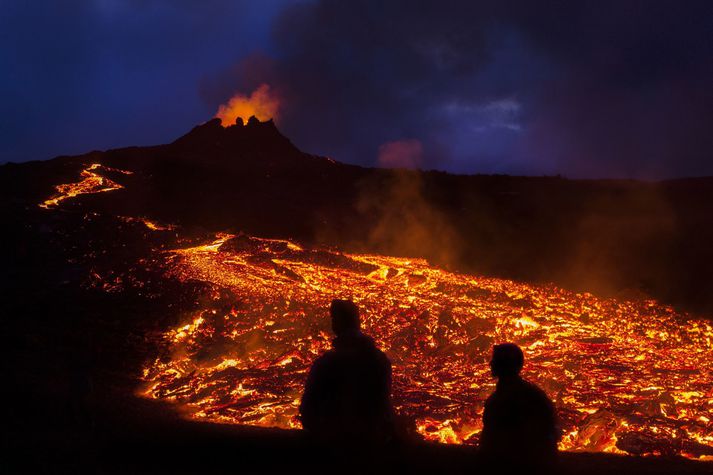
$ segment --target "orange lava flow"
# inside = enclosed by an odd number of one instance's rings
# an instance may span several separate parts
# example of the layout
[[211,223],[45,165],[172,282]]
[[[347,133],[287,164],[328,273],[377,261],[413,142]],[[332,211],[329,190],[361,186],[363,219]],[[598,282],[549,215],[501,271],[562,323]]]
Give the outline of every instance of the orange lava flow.
[[[527,355],[523,375],[542,387],[557,405],[564,436],[559,447],[564,450],[677,455],[709,460],[713,454],[713,326],[650,300],[626,301],[599,298],[587,293],[573,293],[554,286],[537,286],[506,280],[454,273],[429,265],[425,260],[345,253],[333,250],[307,249],[288,241],[219,235],[213,243],[168,252],[169,274],[184,281],[202,281],[213,289],[200,310],[186,317],[185,323],[164,334],[169,355],[148,363],[144,370],[143,396],[175,402],[191,418],[230,423],[287,428],[299,427],[297,410],[307,370],[314,359],[331,345],[327,309],[332,298],[351,298],[360,305],[365,330],[390,357],[394,370],[393,400],[399,414],[412,418],[419,433],[427,439],[450,443],[478,443],[484,401],[494,387],[487,363],[493,343],[511,341],[520,345]],[[231,304],[211,305],[210,301],[224,301],[227,293]]]
[[112,171],[127,174],[133,174],[130,171],[120,170],[108,167],[98,163],[94,163],[85,168],[81,173],[82,179],[78,182],[66,184],[60,184],[55,187],[57,193],[38,205],[41,207],[47,209],[58,206],[61,201],[81,195],[111,191],[123,188],[123,186],[109,179],[98,174],[98,170]]
[[170,224],[162,224],[144,217],[138,218],[127,216],[120,216],[119,219],[127,223],[139,223],[143,224],[146,228],[152,231],[168,231],[175,230],[177,226]]

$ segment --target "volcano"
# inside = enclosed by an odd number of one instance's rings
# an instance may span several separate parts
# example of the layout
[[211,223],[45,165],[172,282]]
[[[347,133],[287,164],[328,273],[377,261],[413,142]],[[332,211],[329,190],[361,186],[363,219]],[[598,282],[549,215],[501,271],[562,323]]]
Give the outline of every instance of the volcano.
[[[369,169],[301,152],[270,122],[253,119],[226,127],[214,118],[170,144],[150,147],[133,147],[0,167],[7,243],[5,322],[9,336],[18,411],[10,422],[15,452],[29,460],[34,446],[49,447],[33,463],[113,464],[117,447],[157,460],[155,438],[175,449],[194,442],[197,433],[213,442],[231,426],[239,427],[242,445],[294,450],[295,410],[309,363],[330,344],[323,310],[331,298],[353,298],[365,311],[365,325],[394,363],[396,408],[412,425],[415,437],[432,442],[476,446],[483,401],[493,386],[487,375],[487,354],[495,341],[515,341],[526,349],[530,363],[528,375],[548,392],[559,408],[565,432],[562,451],[664,456],[679,470],[707,470],[709,465],[681,459],[709,460],[713,455],[713,365],[713,301],[708,289],[713,281],[713,178],[648,183],[629,181],[577,181],[554,177],[460,176],[434,171]],[[436,448],[427,461],[441,467],[444,448]]]

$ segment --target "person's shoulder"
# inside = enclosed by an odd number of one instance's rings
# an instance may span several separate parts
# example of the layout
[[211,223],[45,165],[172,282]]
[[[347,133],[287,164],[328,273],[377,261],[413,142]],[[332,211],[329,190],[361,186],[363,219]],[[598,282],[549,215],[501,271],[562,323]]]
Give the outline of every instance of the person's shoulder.
[[484,404],[486,407],[490,406],[498,399],[499,395],[497,391],[493,391],[485,400]]
[[372,361],[373,364],[376,364],[384,369],[389,370],[391,369],[391,362],[387,355],[379,348],[373,338],[365,334],[361,334],[360,339],[360,352],[362,356],[367,358]]
[[531,392],[545,395],[545,392],[535,383],[531,381],[524,379],[522,381],[524,386]]
[[374,344],[373,349],[373,350],[377,356],[377,357],[390,363],[390,361],[385,352],[380,349]]
[[313,370],[317,370],[328,367],[334,363],[338,359],[338,355],[333,348],[321,354],[313,363],[312,366]]
[[376,360],[380,366],[387,370],[391,370],[391,362],[387,355],[380,349],[374,344],[372,352]]
[[530,381],[523,379],[523,389],[533,398],[551,404],[551,400],[545,391],[536,384]]
[[374,339],[370,336],[363,333],[360,333],[356,341],[358,341],[358,346],[361,350],[372,354],[379,358],[384,359],[388,361],[388,359],[384,352],[379,349]]

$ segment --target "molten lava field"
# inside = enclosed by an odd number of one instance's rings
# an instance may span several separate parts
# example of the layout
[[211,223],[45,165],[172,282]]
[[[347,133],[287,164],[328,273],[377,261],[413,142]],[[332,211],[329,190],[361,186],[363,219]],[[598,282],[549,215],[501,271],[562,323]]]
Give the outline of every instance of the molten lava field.
[[[701,460],[713,459],[713,327],[709,321],[678,312],[652,300],[620,300],[573,292],[556,287],[452,272],[429,264],[424,259],[348,253],[332,248],[306,246],[296,242],[224,233],[202,243],[180,238],[183,229],[135,217],[115,217],[117,222],[139,224],[152,234],[169,233],[175,237],[173,249],[155,248],[153,257],[142,264],[160,269],[162,278],[186,285],[200,283],[205,290],[192,309],[179,314],[180,323],[149,342],[160,348],[158,357],[145,363],[139,396],[173,402],[187,418],[226,423],[298,429],[297,407],[310,363],[331,345],[327,307],[332,298],[351,298],[361,307],[364,329],[391,359],[394,372],[393,400],[398,413],[425,439],[449,443],[477,444],[484,401],[495,386],[487,365],[493,343],[509,341],[519,344],[526,353],[524,376],[541,386],[557,404],[562,430],[561,450],[654,455],[678,455]],[[78,194],[111,191],[121,186],[100,179],[93,164],[83,174],[83,182],[57,186],[58,193],[40,205],[49,209]],[[113,292],[110,281],[100,284]]]
[[198,311],[186,323],[165,333],[169,355],[146,365],[146,396],[174,401],[184,407],[188,416],[230,423],[299,428],[296,413],[309,364],[331,344],[326,311],[331,298],[351,298],[362,307],[365,330],[391,358],[394,368],[394,402],[399,413],[412,418],[419,433],[425,438],[448,443],[477,442],[484,400],[494,387],[487,364],[492,344],[510,340],[524,347],[527,357],[525,376],[540,385],[556,401],[564,433],[560,449],[656,454],[680,454],[696,457],[713,454],[713,389],[710,384],[713,373],[713,329],[708,322],[692,320],[652,301],[620,301],[573,293],[551,286],[535,286],[504,280],[457,274],[430,266],[423,260],[371,255],[354,255],[332,250],[304,249],[293,242],[220,234],[213,243],[166,252],[171,275],[180,279],[209,282],[217,295],[227,289],[236,297],[231,307]]

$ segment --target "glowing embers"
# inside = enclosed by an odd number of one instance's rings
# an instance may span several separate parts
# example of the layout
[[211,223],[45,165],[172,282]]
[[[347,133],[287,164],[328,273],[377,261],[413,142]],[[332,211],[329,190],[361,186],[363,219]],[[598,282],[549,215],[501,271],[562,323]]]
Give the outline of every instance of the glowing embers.
[[163,224],[156,221],[151,220],[147,218],[137,218],[125,216],[119,216],[119,219],[127,223],[139,223],[144,225],[148,230],[153,231],[172,231],[176,229],[176,225],[170,224]]
[[108,167],[98,163],[94,163],[85,168],[81,173],[81,180],[75,183],[61,184],[55,187],[57,193],[40,204],[39,206],[47,209],[58,206],[61,201],[83,194],[90,194],[111,191],[123,188],[123,186],[107,178],[100,175],[97,171],[101,170],[126,174],[132,174],[132,172]]
[[169,253],[170,272],[183,281],[196,280],[209,283],[214,292],[184,324],[166,334],[167,354],[145,368],[146,396],[175,401],[192,417],[224,422],[288,428],[300,426],[295,417],[307,369],[316,356],[331,345],[326,308],[332,298],[352,298],[361,306],[365,330],[391,358],[394,368],[394,402],[400,414],[412,418],[418,431],[428,439],[451,443],[476,443],[480,431],[483,402],[494,387],[486,365],[493,342],[514,341],[524,348],[527,358],[524,375],[545,389],[558,406],[564,433],[562,450],[618,451],[647,454],[682,454],[693,458],[713,455],[713,328],[709,322],[687,318],[653,302],[605,300],[548,286],[533,286],[504,280],[449,273],[422,260],[305,249],[291,242],[219,235],[213,243]]

